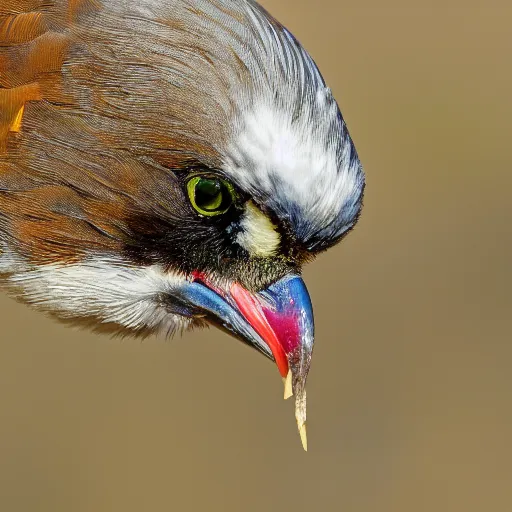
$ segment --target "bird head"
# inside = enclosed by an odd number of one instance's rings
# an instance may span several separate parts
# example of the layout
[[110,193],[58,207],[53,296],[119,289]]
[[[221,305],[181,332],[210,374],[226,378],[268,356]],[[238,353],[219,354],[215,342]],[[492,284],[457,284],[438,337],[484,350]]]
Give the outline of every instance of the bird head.
[[141,335],[172,332],[212,322],[276,361],[288,394],[296,394],[298,427],[305,428],[305,384],[313,347],[314,331],[311,301],[300,275],[304,263],[342,239],[354,227],[361,208],[364,184],[362,167],[337,104],[310,56],[287,30],[252,0],[141,0],[137,2],[86,0],[29,1],[5,0],[0,8],[0,267],[3,286],[16,297],[65,321],[88,324],[97,329]]

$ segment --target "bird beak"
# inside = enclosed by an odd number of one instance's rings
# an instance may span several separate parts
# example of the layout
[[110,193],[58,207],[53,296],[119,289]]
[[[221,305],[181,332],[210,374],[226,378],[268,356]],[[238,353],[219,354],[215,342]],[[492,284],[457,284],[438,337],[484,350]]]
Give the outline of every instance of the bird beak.
[[214,284],[204,274],[194,274],[178,291],[177,295],[185,307],[201,316],[205,316],[213,323],[229,331],[237,337],[274,359],[285,384],[285,399],[295,394],[296,404],[296,418],[304,449],[307,449],[306,424],[306,381],[310,366],[314,339],[314,324],[312,306],[308,291],[302,279],[296,275],[289,275],[281,279],[266,289],[257,293],[250,292],[238,283],[234,282],[224,286]]

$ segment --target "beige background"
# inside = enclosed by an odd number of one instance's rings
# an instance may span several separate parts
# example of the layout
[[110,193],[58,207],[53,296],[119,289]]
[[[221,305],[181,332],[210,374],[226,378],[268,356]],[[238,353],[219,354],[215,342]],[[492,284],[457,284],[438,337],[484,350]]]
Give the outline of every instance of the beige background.
[[340,103],[368,175],[366,206],[359,228],[342,244],[307,268],[306,276],[316,308],[317,344],[309,385],[310,453],[303,454],[293,420],[292,403],[283,403],[281,382],[274,365],[217,331],[190,334],[169,343],[158,340],[123,342],[65,328],[2,297],[0,301],[0,511],[5,512],[259,511],[502,512],[512,511],[512,438],[511,233],[512,7],[478,7],[477,2],[434,2],[406,2],[384,5],[381,0],[268,0],[263,3],[296,34],[314,56]]

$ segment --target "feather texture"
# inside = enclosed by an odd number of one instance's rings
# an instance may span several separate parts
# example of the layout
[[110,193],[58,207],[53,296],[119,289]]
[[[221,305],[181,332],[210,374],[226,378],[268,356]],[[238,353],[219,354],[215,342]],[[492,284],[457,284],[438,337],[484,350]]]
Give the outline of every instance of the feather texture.
[[[0,7],[0,242],[4,248],[0,261],[5,279],[16,281],[37,302],[43,300],[22,276],[34,268],[40,276],[44,267],[62,277],[63,264],[78,268],[92,257],[110,261],[117,258],[134,268],[156,264],[179,273],[208,266],[217,270],[244,268],[252,287],[269,281],[300,262],[278,252],[293,241],[295,255],[323,249],[339,240],[354,224],[361,207],[364,178],[359,160],[337,105],[311,57],[283,26],[253,0],[3,0]],[[263,248],[268,236],[249,240],[243,226],[217,228],[194,217],[183,191],[183,177],[196,170],[220,173],[232,181],[271,221],[271,248]],[[258,268],[246,251],[273,257],[277,260]]]

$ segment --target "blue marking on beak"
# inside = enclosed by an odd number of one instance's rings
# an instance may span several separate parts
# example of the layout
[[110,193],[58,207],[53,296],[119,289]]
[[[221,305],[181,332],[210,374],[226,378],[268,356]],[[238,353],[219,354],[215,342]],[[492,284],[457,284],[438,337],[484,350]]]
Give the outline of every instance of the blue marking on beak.
[[228,289],[220,289],[204,275],[198,275],[196,280],[188,281],[178,290],[177,297],[193,315],[204,316],[213,323],[227,330],[248,344],[256,348],[270,358],[276,361],[280,372],[284,378],[291,369],[293,376],[294,388],[298,386],[303,387],[309,370],[314,341],[314,326],[312,305],[308,291],[302,279],[294,274],[286,276],[259,293],[252,293],[237,283],[232,283]]

